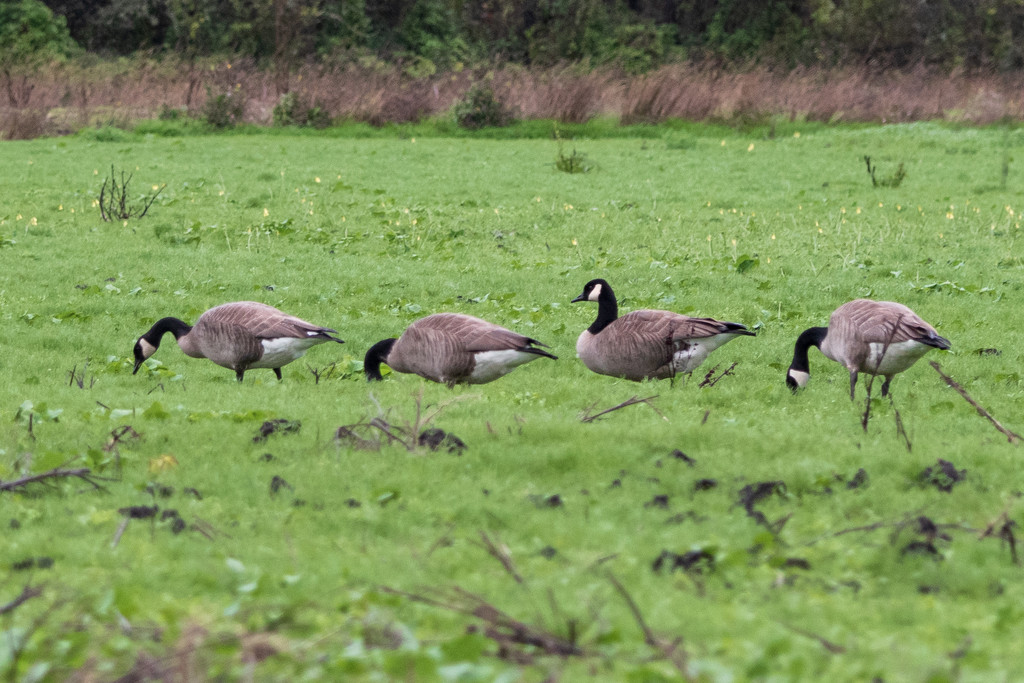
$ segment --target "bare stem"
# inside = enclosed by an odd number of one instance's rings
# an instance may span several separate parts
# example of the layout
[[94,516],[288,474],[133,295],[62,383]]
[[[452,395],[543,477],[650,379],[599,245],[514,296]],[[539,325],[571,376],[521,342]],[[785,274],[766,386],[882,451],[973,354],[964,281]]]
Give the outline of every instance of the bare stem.
[[930,364],[947,384],[949,386],[958,392],[965,400],[977,410],[978,414],[990,421],[996,429],[1006,436],[1011,444],[1019,443],[1023,437],[1007,429],[971,397],[962,386],[949,376],[943,372],[940,365],[935,361],[929,361]]

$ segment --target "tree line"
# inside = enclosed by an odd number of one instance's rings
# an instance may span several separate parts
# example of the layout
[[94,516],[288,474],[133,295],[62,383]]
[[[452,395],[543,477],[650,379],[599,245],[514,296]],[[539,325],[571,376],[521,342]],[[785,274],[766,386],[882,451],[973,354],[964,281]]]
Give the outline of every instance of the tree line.
[[714,60],[723,63],[760,63],[783,67],[865,64],[885,68],[924,64],[940,67],[1010,71],[1024,67],[1024,0],[307,0],[5,0],[0,3],[0,35],[14,30],[20,16],[37,16],[42,4],[52,12],[51,20],[73,40],[76,49],[107,56],[138,53],[173,53],[189,58],[229,54],[279,66],[304,60],[374,58],[403,63],[414,72],[424,73],[494,62],[541,66],[577,61],[592,66],[615,65],[636,74],[669,62]]

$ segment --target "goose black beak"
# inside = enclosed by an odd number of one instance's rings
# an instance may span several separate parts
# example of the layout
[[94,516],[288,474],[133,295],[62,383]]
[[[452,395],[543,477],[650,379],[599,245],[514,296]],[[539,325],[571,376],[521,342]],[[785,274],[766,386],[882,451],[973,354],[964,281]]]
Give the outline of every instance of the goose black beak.
[[132,374],[135,375],[138,371],[143,362],[143,360],[136,360]]
[[581,302],[586,300],[585,296],[581,293],[580,295],[571,300],[570,303],[572,303]]

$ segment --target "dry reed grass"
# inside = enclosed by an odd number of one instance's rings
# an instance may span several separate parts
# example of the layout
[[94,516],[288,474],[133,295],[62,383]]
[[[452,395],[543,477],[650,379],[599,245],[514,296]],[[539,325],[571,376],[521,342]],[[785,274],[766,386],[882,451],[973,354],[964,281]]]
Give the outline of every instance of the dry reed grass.
[[[1003,120],[1024,120],[1024,74],[942,73],[922,67],[899,71],[875,71],[867,68],[774,70],[758,66],[734,71],[693,64],[669,65],[643,76],[629,76],[613,70],[584,70],[570,66],[536,71],[510,65],[485,72],[465,71],[412,79],[395,66],[306,64],[290,76],[289,90],[326,111],[332,119],[363,121],[379,126],[389,122],[410,122],[447,113],[473,83],[486,78],[499,99],[528,119],[541,118],[580,123],[596,116],[618,117],[623,123],[656,123],[669,118],[736,123],[782,118],[795,120],[901,122],[939,119],[982,125]],[[87,125],[129,126],[133,120],[156,117],[161,110],[176,109],[198,114],[207,98],[230,92],[244,100],[247,122],[267,126],[280,95],[275,74],[246,61],[207,63],[137,59],[113,62],[83,61],[53,66],[35,77],[29,102],[0,109],[0,138],[10,139],[67,133]]]

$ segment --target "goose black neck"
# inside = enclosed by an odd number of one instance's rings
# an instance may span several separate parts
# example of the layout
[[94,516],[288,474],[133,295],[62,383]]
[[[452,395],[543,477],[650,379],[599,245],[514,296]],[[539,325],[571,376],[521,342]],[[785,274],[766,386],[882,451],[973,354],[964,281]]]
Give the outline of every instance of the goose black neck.
[[606,283],[602,283],[600,292],[598,298],[598,314],[594,322],[588,329],[591,334],[595,335],[599,333],[606,327],[618,318],[618,313],[617,300],[610,286]]
[[364,373],[368,381],[382,381],[383,377],[380,371],[380,364],[387,361],[387,357],[396,341],[395,337],[382,340],[371,347],[366,353],[364,359]]
[[187,334],[192,330],[191,326],[179,319],[172,317],[166,317],[157,321],[143,337],[155,347],[159,346],[160,340],[165,333],[169,332],[173,334],[176,340]]
[[828,329],[827,327],[813,327],[804,331],[798,338],[795,345],[793,361],[792,360],[791,369],[803,372],[809,372],[809,366],[808,351],[811,346],[819,347],[826,337]]

